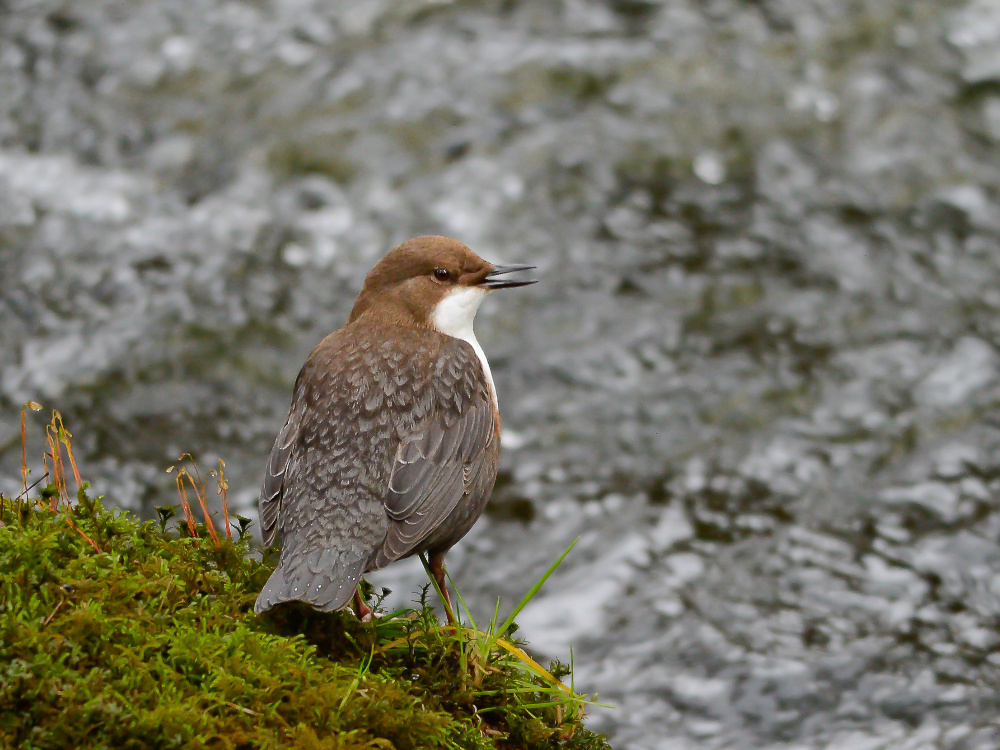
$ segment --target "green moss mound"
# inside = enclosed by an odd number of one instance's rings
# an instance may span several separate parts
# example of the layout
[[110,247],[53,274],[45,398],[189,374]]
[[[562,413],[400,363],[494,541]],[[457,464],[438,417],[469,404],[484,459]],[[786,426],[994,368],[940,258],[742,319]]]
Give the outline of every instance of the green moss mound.
[[469,651],[448,628],[439,628],[430,608],[386,617],[374,624],[361,624],[349,613],[320,614],[306,607],[286,606],[271,616],[255,617],[251,607],[271,567],[250,557],[248,542],[191,537],[185,529],[165,531],[162,524],[139,521],[128,513],[109,511],[81,490],[73,509],[54,512],[45,505],[0,498],[0,706],[0,746],[23,748],[414,748],[607,748],[604,738],[579,727],[579,713],[551,700],[551,691],[539,677],[537,693],[524,692],[525,675],[502,661],[469,665]]

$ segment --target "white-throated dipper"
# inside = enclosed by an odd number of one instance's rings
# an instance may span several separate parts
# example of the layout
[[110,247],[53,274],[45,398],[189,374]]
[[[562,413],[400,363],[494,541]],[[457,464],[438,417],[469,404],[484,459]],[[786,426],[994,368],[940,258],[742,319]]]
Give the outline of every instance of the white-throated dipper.
[[451,618],[452,610],[445,581],[444,554],[469,531],[484,510],[496,478],[500,448],[500,419],[490,367],[473,331],[473,319],[488,291],[525,286],[535,281],[502,278],[506,274],[535,268],[527,265],[499,266],[486,262],[459,241],[441,236],[415,237],[392,250],[368,273],[345,326],[325,338],[307,359],[296,380],[290,411],[270,453],[260,500],[260,515],[264,544],[270,546],[280,531],[282,547],[278,564],[257,599],[254,612],[261,613],[282,602],[301,600],[324,612],[342,608],[352,599],[359,618],[371,614],[357,589],[361,576],[404,557],[426,553]]

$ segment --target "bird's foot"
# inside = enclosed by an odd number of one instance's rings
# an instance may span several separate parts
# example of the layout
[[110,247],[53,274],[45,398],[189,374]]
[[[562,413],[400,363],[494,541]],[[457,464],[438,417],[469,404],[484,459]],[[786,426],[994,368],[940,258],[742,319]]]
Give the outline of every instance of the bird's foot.
[[373,615],[373,610],[366,605],[360,593],[360,590],[356,590],[354,596],[353,610],[355,614],[362,623],[366,623],[371,622]]
[[439,592],[440,593],[449,625],[457,627],[459,624],[455,616],[447,585],[446,579],[447,575],[444,563],[444,552],[432,553],[429,557],[429,568],[436,581]]

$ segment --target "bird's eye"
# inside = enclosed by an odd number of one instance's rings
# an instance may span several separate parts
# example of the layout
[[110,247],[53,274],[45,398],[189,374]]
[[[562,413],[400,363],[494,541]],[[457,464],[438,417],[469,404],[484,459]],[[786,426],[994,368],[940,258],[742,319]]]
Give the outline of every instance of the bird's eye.
[[450,275],[449,271],[443,268],[437,268],[434,272],[434,278],[439,281],[447,281],[450,279]]

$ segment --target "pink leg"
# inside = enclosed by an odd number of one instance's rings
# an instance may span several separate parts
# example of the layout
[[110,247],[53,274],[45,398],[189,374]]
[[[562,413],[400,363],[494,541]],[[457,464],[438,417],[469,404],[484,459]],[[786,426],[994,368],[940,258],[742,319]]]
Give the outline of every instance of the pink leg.
[[365,604],[360,592],[360,586],[355,590],[353,602],[355,613],[361,622],[370,622],[372,615],[372,609]]
[[429,554],[429,566],[440,589],[444,603],[449,623],[453,625],[457,625],[457,623],[447,587],[446,576],[446,571],[444,563],[445,552],[439,552]]

